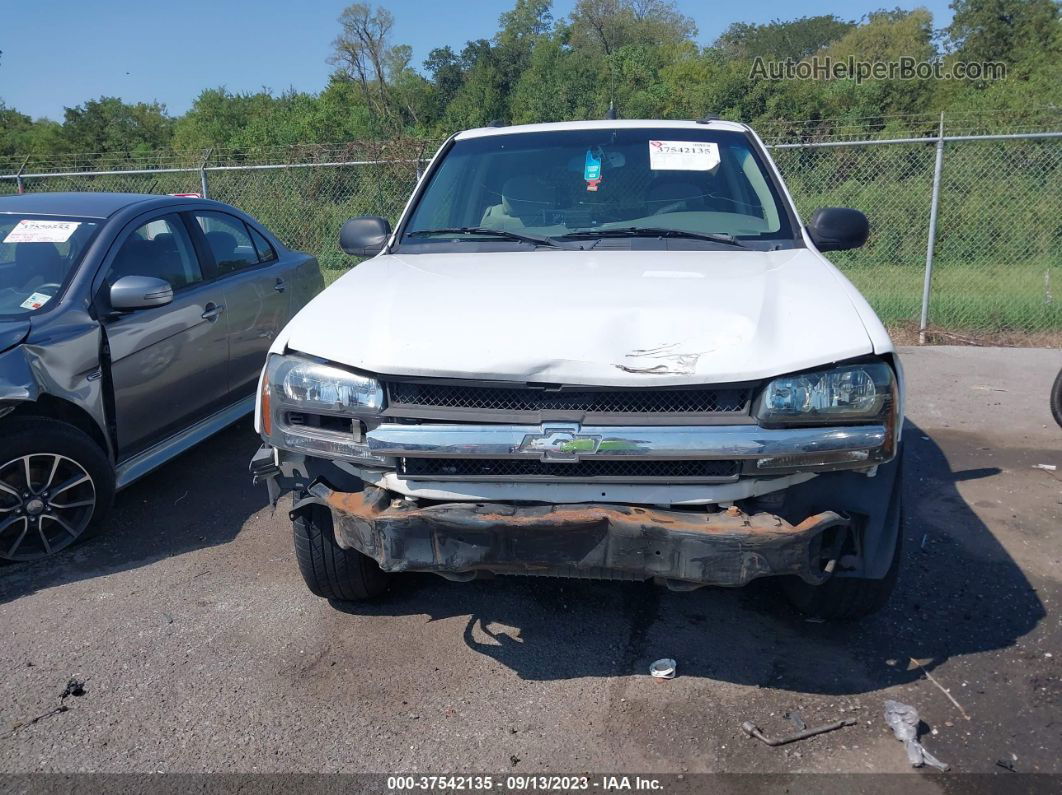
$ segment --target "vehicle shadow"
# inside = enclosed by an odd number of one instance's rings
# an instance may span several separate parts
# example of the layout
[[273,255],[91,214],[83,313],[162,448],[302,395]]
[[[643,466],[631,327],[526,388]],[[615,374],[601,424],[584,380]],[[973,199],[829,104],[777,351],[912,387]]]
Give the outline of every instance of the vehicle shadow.
[[957,491],[956,482],[998,474],[992,469],[952,472],[943,451],[914,424],[905,427],[905,510],[904,545],[900,581],[891,603],[877,615],[855,622],[811,623],[787,605],[768,581],[758,581],[744,589],[703,589],[690,593],[672,593],[649,584],[509,577],[454,585],[429,574],[398,576],[390,592],[378,601],[362,604],[332,603],[337,610],[360,616],[427,615],[428,621],[467,616],[463,637],[469,648],[508,667],[527,680],[547,680],[644,674],[653,660],[666,656],[679,660],[681,675],[808,693],[856,694],[914,680],[949,658],[1011,646],[1040,622],[1046,611],[1024,574]]
[[99,533],[51,557],[37,562],[0,564],[0,604],[52,587],[144,566],[191,550],[227,543],[237,535],[247,518],[267,505],[266,489],[253,486],[246,466],[260,442],[248,417],[207,440],[119,493],[112,510]]

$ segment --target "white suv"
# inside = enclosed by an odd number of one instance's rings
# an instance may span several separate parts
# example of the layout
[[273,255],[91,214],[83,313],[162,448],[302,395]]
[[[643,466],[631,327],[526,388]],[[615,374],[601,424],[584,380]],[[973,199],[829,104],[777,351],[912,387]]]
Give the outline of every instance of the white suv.
[[606,121],[480,128],[456,134],[443,145],[419,183],[394,232],[382,217],[354,217],[342,228],[341,244],[347,253],[369,257],[308,304],[276,339],[262,376],[256,425],[266,443],[251,464],[256,477],[268,482],[272,499],[293,490],[295,545],[301,571],[314,594],[340,600],[368,598],[384,591],[390,572],[430,571],[461,582],[485,573],[652,580],[681,591],[705,585],[739,586],[759,577],[776,576],[798,609],[834,618],[864,615],[883,605],[895,580],[899,556],[902,374],[892,343],[877,317],[853,285],[819,252],[862,246],[868,235],[868,220],[854,209],[825,208],[804,226],[764,145],[748,126],[722,121]]

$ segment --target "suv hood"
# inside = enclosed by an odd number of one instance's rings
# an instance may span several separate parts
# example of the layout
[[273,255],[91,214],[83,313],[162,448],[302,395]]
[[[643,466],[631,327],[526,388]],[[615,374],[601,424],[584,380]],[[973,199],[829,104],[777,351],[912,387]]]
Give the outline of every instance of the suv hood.
[[548,250],[502,253],[384,254],[355,267],[307,305],[276,340],[273,351],[290,349],[362,370],[382,374],[618,386],[663,385],[754,380],[873,352],[871,341],[849,293],[852,288],[836,269],[809,248],[777,251],[584,251]]

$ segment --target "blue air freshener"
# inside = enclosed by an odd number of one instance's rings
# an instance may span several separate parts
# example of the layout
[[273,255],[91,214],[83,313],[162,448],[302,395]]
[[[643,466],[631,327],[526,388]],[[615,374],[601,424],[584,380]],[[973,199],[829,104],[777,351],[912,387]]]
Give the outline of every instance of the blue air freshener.
[[594,155],[593,151],[588,149],[586,153],[584,171],[584,178],[587,183],[587,191],[597,191],[601,178],[601,158]]

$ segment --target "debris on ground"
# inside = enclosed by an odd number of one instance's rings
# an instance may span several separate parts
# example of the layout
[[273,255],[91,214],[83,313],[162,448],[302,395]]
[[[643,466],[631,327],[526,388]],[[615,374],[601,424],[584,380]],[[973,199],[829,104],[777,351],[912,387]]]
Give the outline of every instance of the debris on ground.
[[791,722],[796,726],[797,730],[802,731],[806,729],[807,725],[798,712],[794,711],[786,711],[783,716],[787,720]]
[[660,679],[671,679],[675,677],[677,669],[677,664],[675,660],[670,658],[663,658],[654,662],[650,667],[650,674],[653,678]]
[[918,739],[921,720],[917,711],[913,706],[890,700],[886,700],[884,704],[885,708],[884,717],[886,723],[892,730],[896,738],[904,743],[908,759],[912,767],[919,768],[926,764],[944,771],[948,770],[949,766],[939,760],[923,747]]
[[60,704],[56,707],[26,721],[20,721],[12,724],[10,731],[14,732],[22,728],[33,725],[46,718],[69,711],[70,707],[65,704],[65,699],[69,696],[79,697],[85,695],[85,681],[71,676],[60,694]]
[[996,761],[995,765],[1010,772],[1017,772],[1012,760],[1001,759]]
[[11,725],[11,732],[14,732],[21,728],[33,725],[43,719],[51,716],[69,711],[69,707],[64,704],[62,704],[57,707],[33,718],[27,721],[20,721]]
[[970,720],[970,716],[966,712],[959,702],[952,696],[950,690],[939,683],[923,665],[920,661],[909,657],[910,663],[921,669],[927,679],[939,689],[951,702],[957,709],[965,720]]
[[1057,466],[1050,464],[1035,464],[1031,468],[1052,472],[1057,470]]
[[84,695],[86,691],[84,687],[85,681],[72,677],[68,681],[64,689],[60,695],[60,700],[63,701],[69,696],[79,697]]
[[749,720],[740,725],[742,730],[746,735],[760,740],[770,746],[778,746],[798,741],[848,726],[856,725],[857,721],[851,718],[847,718],[812,728],[806,728],[796,733],[779,738],[770,738],[755,724]]

